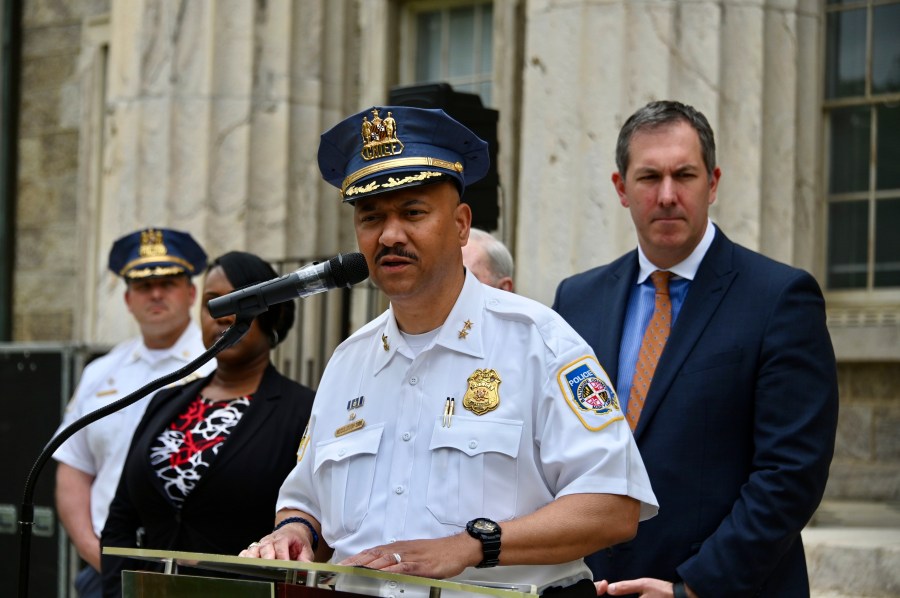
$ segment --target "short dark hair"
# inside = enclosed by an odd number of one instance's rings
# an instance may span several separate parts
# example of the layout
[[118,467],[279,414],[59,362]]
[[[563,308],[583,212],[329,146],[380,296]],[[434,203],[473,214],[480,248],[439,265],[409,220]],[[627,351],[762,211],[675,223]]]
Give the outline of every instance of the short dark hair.
[[630,116],[619,132],[616,149],[616,163],[620,175],[625,176],[629,163],[630,142],[634,134],[639,131],[652,130],[678,122],[686,122],[697,132],[700,141],[702,156],[708,173],[711,177],[716,166],[714,133],[707,119],[702,113],[691,106],[676,101],[662,100],[650,102]]
[[[231,251],[217,258],[210,263],[207,272],[217,266],[222,268],[228,280],[236,290],[241,289],[260,282],[264,282],[278,277],[277,273],[269,263],[254,254],[241,251]],[[285,339],[294,322],[295,316],[295,304],[292,300],[271,306],[268,310],[257,317],[257,321],[260,328],[270,339],[273,347]]]

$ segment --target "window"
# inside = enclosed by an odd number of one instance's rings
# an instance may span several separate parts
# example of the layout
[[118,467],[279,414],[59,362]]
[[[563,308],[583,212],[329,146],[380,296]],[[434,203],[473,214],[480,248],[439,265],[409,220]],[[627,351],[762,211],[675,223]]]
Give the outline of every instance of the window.
[[433,2],[412,2],[406,5],[411,29],[407,42],[412,49],[403,55],[409,57],[409,63],[402,65],[403,84],[443,82],[449,83],[455,91],[477,93],[485,106],[492,106],[493,62],[493,4],[489,2],[453,2],[437,3]]
[[826,0],[826,44],[824,104],[828,135],[826,190],[828,226],[827,287],[832,290],[873,290],[900,287],[900,34],[900,0]]

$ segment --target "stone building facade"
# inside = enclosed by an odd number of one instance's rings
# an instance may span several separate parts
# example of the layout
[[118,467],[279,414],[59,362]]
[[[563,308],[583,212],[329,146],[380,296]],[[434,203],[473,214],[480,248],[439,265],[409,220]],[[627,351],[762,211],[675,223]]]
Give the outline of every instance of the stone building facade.
[[[356,249],[350,214],[335,190],[321,181],[315,161],[319,134],[346,114],[386,101],[390,87],[415,82],[409,77],[411,10],[466,3],[386,0],[25,0],[12,340],[111,343],[135,331],[121,301],[121,284],[105,270],[106,252],[116,236],[145,225],[162,225],[191,231],[213,256],[237,247],[277,260],[327,255]],[[560,278],[610,260],[635,246],[633,229],[610,184],[617,128],[634,109],[652,99],[675,98],[702,109],[715,128],[723,177],[712,217],[737,242],[812,272],[826,286],[826,131],[822,97],[826,3],[813,0],[498,0],[492,3],[492,106],[499,111],[500,220],[496,232],[510,245],[518,265],[517,291],[548,304]],[[871,292],[828,292],[830,325],[840,362],[842,416],[830,495],[874,499],[900,499],[900,288]]]

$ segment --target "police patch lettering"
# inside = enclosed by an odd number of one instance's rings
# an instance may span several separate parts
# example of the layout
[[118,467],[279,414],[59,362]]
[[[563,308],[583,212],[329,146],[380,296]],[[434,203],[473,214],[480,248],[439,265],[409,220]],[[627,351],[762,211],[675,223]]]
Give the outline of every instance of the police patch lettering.
[[594,431],[600,430],[612,422],[623,418],[616,393],[607,381],[606,374],[594,357],[586,356],[567,365],[559,371],[558,380],[561,389],[572,410],[587,429]]

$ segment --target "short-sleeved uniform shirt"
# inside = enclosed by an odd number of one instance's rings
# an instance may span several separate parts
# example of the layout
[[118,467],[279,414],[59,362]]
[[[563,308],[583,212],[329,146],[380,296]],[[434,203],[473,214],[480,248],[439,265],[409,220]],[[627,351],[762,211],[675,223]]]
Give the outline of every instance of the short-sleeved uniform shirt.
[[[402,337],[390,309],[346,340],[334,353],[324,373],[307,430],[298,453],[298,463],[281,488],[277,507],[298,509],[317,517],[336,562],[373,546],[400,540],[443,537],[459,533],[473,518],[486,517],[501,522],[530,514],[560,496],[582,493],[625,494],[642,501],[642,519],[655,515],[657,504],[643,463],[609,381],[586,342],[549,308],[524,297],[485,286],[468,272],[464,287],[452,311],[432,342],[415,357]],[[454,580],[527,583],[539,586],[591,577],[581,559],[560,565],[469,568]],[[396,583],[362,579],[381,595],[411,596],[423,591],[420,586],[396,587]],[[448,399],[452,399],[454,415],[445,417]]]
[[[107,354],[91,362],[85,369],[57,433],[81,417],[122,398],[150,382],[179,369],[201,354],[205,349],[199,327],[191,323],[171,348],[164,350],[148,350],[140,336],[118,344]],[[94,531],[99,537],[107,517],[109,506],[115,494],[124,462],[135,430],[153,393],[135,403],[90,424],[65,441],[53,455],[54,459],[95,477],[91,490],[91,514]],[[187,378],[191,379],[207,375],[215,368],[215,360],[211,360]]]

